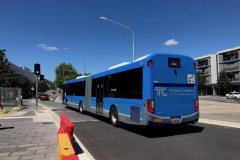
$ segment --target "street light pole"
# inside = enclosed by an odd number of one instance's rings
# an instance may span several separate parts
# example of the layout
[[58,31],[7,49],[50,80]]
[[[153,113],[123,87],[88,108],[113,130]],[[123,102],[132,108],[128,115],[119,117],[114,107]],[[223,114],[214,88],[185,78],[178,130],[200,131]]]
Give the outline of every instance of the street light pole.
[[128,29],[132,34],[132,50],[133,54],[132,52],[133,56],[133,62],[135,60],[135,56],[134,43],[134,31],[129,27],[125,25],[112,20],[105,17],[100,17],[100,19],[104,20],[109,21],[116,24]]
[[69,48],[63,48],[64,50],[68,50],[79,53],[83,54],[84,60],[84,76],[86,72],[85,73],[86,65],[85,58],[85,54],[79,51],[76,51]]

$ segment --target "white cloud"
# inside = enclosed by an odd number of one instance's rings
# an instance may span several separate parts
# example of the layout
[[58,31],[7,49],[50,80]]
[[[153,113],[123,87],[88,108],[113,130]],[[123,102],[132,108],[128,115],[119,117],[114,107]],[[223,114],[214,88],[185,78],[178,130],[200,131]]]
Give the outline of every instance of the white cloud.
[[178,45],[180,43],[174,39],[169,39],[171,40],[167,40],[164,44],[167,46]]
[[59,50],[59,48],[52,46],[51,46],[44,44],[37,44],[39,45],[35,45],[38,47],[44,49],[44,50],[49,51]]

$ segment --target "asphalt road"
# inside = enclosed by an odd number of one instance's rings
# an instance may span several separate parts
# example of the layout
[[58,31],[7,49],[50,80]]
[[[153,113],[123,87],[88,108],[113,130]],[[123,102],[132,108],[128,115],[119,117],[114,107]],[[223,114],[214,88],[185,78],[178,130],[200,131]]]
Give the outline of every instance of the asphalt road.
[[97,116],[91,114],[81,115],[77,110],[65,108],[63,104],[51,101],[41,101],[41,103],[53,110],[58,114],[64,114],[75,124],[74,133],[93,156],[96,160],[122,160],[126,159],[126,160],[157,159],[194,160],[211,159],[226,160],[239,159],[240,155],[239,149],[240,147],[240,129],[197,123],[194,125],[187,125],[167,127],[150,128],[146,128],[124,125],[118,128],[111,126],[108,119]]

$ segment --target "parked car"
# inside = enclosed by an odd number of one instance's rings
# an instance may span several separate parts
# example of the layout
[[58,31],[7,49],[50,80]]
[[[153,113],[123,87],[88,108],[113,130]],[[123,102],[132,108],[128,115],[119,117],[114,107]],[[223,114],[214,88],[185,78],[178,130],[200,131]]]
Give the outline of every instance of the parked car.
[[233,98],[236,99],[240,99],[240,92],[236,92],[236,94],[235,92]]
[[42,95],[41,93],[40,99],[43,100],[49,100],[49,95],[45,93],[43,93]]
[[41,98],[41,96],[43,93],[42,92],[38,92],[38,98]]
[[240,99],[240,92],[232,91],[234,92],[230,92],[226,94],[226,98],[229,99]]

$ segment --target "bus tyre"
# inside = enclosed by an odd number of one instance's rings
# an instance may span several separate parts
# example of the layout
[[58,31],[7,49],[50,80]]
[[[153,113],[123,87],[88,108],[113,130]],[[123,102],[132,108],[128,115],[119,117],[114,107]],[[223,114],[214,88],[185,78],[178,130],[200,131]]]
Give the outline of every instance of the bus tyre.
[[116,127],[118,127],[119,126],[118,115],[117,111],[115,107],[113,107],[110,112],[110,116],[111,124]]
[[81,102],[79,105],[79,112],[82,114],[84,114],[83,105]]
[[68,101],[66,101],[65,106],[66,104],[66,108],[70,107],[68,105]]

